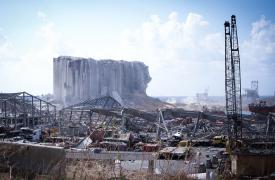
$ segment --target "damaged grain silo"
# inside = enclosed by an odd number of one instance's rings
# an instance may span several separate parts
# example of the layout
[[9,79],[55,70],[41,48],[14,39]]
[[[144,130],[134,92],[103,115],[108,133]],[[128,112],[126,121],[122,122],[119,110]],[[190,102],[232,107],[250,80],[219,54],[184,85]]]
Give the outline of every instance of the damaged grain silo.
[[131,62],[120,60],[121,61],[109,60],[97,60],[90,58],[82,58],[67,56],[61,56],[57,58],[54,58],[53,63],[54,75],[54,96],[56,101],[62,104],[67,105],[73,104],[91,98],[95,98],[105,96],[111,96],[123,104],[127,104],[135,106],[139,106],[148,105],[153,107],[157,107],[163,103],[146,95],[146,88],[151,79],[148,68],[144,63],[135,61]]

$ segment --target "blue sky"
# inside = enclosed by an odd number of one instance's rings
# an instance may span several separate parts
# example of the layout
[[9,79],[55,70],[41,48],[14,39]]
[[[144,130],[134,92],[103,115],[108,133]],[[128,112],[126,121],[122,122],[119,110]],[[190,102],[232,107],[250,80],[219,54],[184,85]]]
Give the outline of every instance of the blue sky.
[[224,60],[223,51],[224,45],[223,24],[225,20],[230,20],[231,14],[236,14],[237,18],[242,68],[242,78],[243,87],[250,87],[250,80],[259,80],[260,92],[263,95],[273,94],[275,90],[275,57],[275,6],[272,0],[231,1],[211,0],[184,0],[173,1],[169,0],[147,1],[143,0],[89,1],[58,1],[50,0],[32,1],[0,1],[0,77],[0,91],[4,92],[19,91],[25,90],[35,94],[52,93],[52,58],[61,55],[83,56],[84,57],[121,59],[142,61],[148,65],[152,80],[149,85],[147,93],[154,96],[166,95],[194,95],[207,89],[211,95],[224,95],[224,74],[223,70]]

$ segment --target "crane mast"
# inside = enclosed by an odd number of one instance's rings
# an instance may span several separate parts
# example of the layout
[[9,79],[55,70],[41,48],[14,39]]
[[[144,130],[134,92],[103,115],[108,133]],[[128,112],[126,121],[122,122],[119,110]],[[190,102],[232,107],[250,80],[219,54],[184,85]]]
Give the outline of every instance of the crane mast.
[[228,135],[230,140],[236,141],[242,139],[242,116],[241,83],[241,79],[240,60],[238,40],[237,32],[236,17],[235,15],[231,15],[231,27],[229,22],[227,20],[224,24],[225,32],[225,84],[226,106],[226,110],[228,122]]

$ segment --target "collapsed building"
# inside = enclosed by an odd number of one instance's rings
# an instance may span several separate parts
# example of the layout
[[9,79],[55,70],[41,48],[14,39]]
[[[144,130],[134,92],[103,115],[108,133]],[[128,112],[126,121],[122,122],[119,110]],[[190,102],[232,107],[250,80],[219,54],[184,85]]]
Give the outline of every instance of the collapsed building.
[[109,60],[97,60],[90,58],[82,58],[67,56],[61,56],[53,59],[54,95],[57,102],[67,105],[78,103],[85,100],[105,96],[111,96],[121,103],[130,106],[143,107],[147,107],[151,105],[155,107],[165,105],[161,101],[147,96],[146,93],[147,84],[150,82],[151,78],[149,74],[148,67],[144,63],[135,61],[134,62]]
[[45,125],[50,124],[55,122],[56,118],[56,106],[44,100],[30,94],[26,92],[20,92],[16,93],[0,93],[0,124],[13,127],[16,129],[25,126],[33,127],[39,125]]

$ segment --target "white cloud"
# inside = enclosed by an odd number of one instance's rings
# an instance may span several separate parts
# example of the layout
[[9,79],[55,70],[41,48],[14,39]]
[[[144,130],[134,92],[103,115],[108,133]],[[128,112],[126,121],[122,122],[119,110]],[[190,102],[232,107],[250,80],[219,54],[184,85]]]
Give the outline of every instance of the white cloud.
[[[45,14],[39,11],[37,14],[38,17],[42,18],[42,25],[38,28],[33,30],[33,37],[29,37],[33,42],[31,47],[30,47],[22,54],[18,54],[18,52],[13,48],[11,44],[0,36],[0,62],[4,60],[3,66],[0,67],[0,73],[1,77],[5,76],[7,78],[1,78],[0,83],[4,86],[1,86],[1,91],[9,92],[20,91],[27,91],[34,94],[39,94],[52,92],[53,66],[53,58],[62,54],[69,54],[73,52],[71,48],[62,37],[62,34],[57,31],[55,24],[47,19]],[[9,61],[15,54],[19,55],[16,57],[17,61],[9,62]],[[1,43],[2,41],[5,43]]]
[[15,49],[12,43],[12,42],[9,41],[7,37],[1,34],[1,30],[0,33],[0,65],[2,61],[7,60],[14,60],[16,57]]
[[[203,16],[195,13],[189,13],[184,20],[180,20],[178,12],[172,12],[166,19],[162,19],[157,15],[148,16],[148,20],[135,29],[126,29],[122,33],[120,42],[99,42],[105,45],[104,48],[97,48],[97,42],[68,43],[71,37],[66,37],[60,32],[54,22],[50,21],[45,13],[41,12],[37,12],[37,16],[40,20],[42,24],[39,28],[33,30],[32,44],[24,54],[18,54],[12,42],[0,32],[0,76],[6,78],[0,78],[0,84],[4,84],[0,91],[20,91],[25,90],[35,94],[52,92],[52,67],[53,57],[61,55],[84,56],[88,56],[96,58],[107,58],[144,61],[149,67],[152,80],[147,91],[149,95],[194,95],[198,92],[203,92],[205,88],[209,88],[209,93],[214,94],[223,95],[224,91],[224,37],[223,32],[211,32],[209,26],[210,22],[206,21]],[[275,59],[275,25],[273,24],[264,17],[253,23],[249,39],[239,43],[241,47],[240,51],[242,66],[243,87],[248,87],[251,80],[260,80],[260,86],[268,88],[263,94],[271,93],[275,87]]]
[[222,72],[223,64],[223,48],[222,44],[224,41],[221,33],[215,33],[211,34],[207,33],[209,23],[201,15],[193,13],[189,13],[187,17],[184,21],[180,21],[176,12],[172,12],[166,21],[162,21],[157,15],[152,15],[148,21],[143,23],[140,27],[134,30],[126,29],[122,36],[122,47],[123,53],[118,51],[119,55],[123,54],[123,59],[135,59],[144,61],[149,67],[152,78],[152,81],[149,85],[148,93],[152,95],[195,95],[196,92],[203,91],[206,87],[210,86],[210,90],[215,84],[208,79],[214,78],[222,84],[222,78],[217,78],[217,74],[220,73],[225,74]]
[[[9,67],[9,72],[4,72],[9,78],[9,82],[14,82],[15,86],[9,85],[12,89],[29,91],[36,94],[50,92],[52,91],[52,58],[63,54],[80,56],[85,55],[99,58],[107,55],[109,58],[131,60],[137,60],[144,61],[150,68],[150,73],[153,79],[149,86],[148,94],[157,95],[186,95],[184,94],[194,95],[196,91],[203,91],[205,87],[209,86],[207,78],[217,76],[212,67],[218,67],[219,71],[222,71],[219,61],[219,54],[210,58],[206,56],[208,52],[215,54],[215,48],[220,50],[219,43],[220,33],[210,34],[205,33],[209,23],[200,15],[193,13],[189,13],[185,21],[180,21],[177,13],[173,12],[169,15],[166,21],[161,20],[158,15],[152,15],[147,22],[142,23],[140,27],[134,30],[130,29],[125,30],[122,35],[120,44],[116,47],[111,47],[109,51],[105,49],[100,52],[96,52],[96,55],[90,54],[91,48],[84,45],[80,46],[72,45],[68,44],[64,38],[62,33],[58,32],[54,23],[48,19],[46,14],[42,12],[37,12],[37,16],[42,20],[42,26],[35,30],[32,38],[34,43],[25,53],[20,55],[20,60]],[[206,73],[208,76],[202,76],[201,73]],[[17,78],[20,74],[20,80]]]
[[[42,93],[52,92],[53,84],[53,58],[63,54],[69,54],[73,52],[71,48],[62,37],[62,33],[58,32],[54,23],[46,20],[42,26],[35,30],[34,37],[33,36],[34,42],[33,47],[29,48],[26,53],[21,56],[21,61],[17,65],[17,69],[24,69],[26,73],[22,74],[22,76],[25,80],[21,82],[21,88],[24,89],[30,87],[28,90],[38,94],[44,92]],[[27,81],[28,77],[32,79],[32,81]]]
[[247,50],[244,55],[249,57],[250,61],[259,63],[260,62],[265,62],[269,60],[270,60],[270,58],[274,57],[275,51],[275,25],[271,23],[271,21],[266,20],[266,19],[263,15],[260,20],[253,23],[252,25],[252,29],[250,34],[250,38],[244,42],[243,47],[243,48]]
[[260,86],[260,91],[264,94],[270,94],[274,91],[275,87],[275,70],[274,72],[275,66],[275,26],[272,22],[268,20],[263,16],[257,21],[252,23],[252,27],[249,39],[245,40],[242,44],[241,49],[241,53],[243,74],[246,80],[249,82],[252,80],[259,80]]
[[[215,94],[224,95],[224,36],[223,32],[212,32],[208,29],[210,23],[205,20],[203,16],[195,13],[189,13],[185,20],[180,21],[177,12],[172,12],[165,21],[156,15],[152,15],[149,20],[136,29],[128,29],[123,33],[121,50],[117,53],[125,59],[135,59],[144,61],[149,67],[152,81],[149,85],[148,93],[152,95],[195,95],[196,92],[202,92],[207,86],[210,89],[209,94]],[[242,66],[242,77],[243,87],[250,87],[250,80],[260,80],[260,93],[265,94],[272,94],[275,88],[275,30],[275,26],[263,16],[261,19],[253,23],[249,39],[239,43],[241,47],[240,51]]]
[[44,12],[40,11],[38,11],[37,14],[38,18],[40,18],[44,21],[48,20],[47,19],[47,16]]

